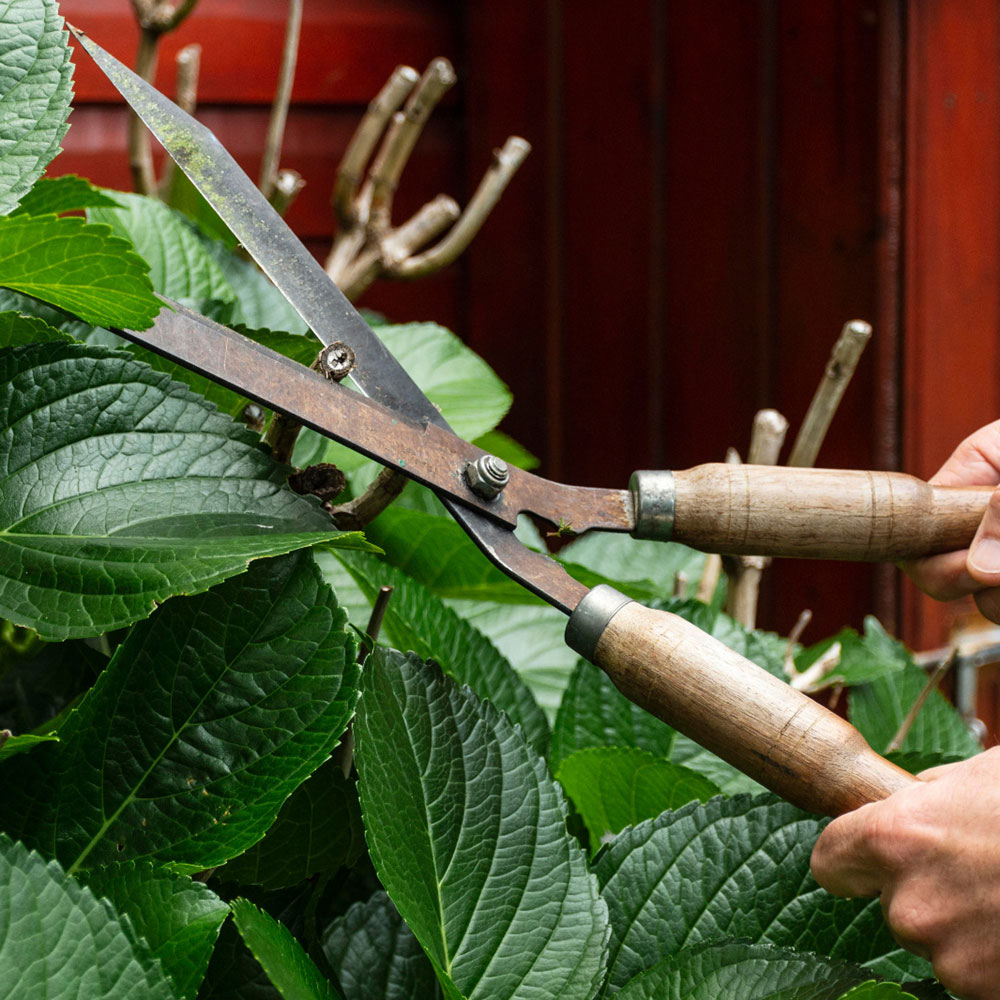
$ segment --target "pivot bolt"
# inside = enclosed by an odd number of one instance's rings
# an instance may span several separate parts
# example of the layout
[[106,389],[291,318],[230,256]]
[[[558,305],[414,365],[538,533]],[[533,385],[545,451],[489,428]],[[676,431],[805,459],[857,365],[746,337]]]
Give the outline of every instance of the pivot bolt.
[[353,350],[343,342],[337,341],[324,348],[318,355],[315,366],[320,373],[327,379],[339,382],[348,375],[355,364],[355,355]]
[[502,460],[490,455],[484,455],[474,461],[469,461],[466,466],[465,473],[469,485],[473,492],[482,498],[488,500],[495,498],[505,487],[509,481],[510,476],[507,464]]

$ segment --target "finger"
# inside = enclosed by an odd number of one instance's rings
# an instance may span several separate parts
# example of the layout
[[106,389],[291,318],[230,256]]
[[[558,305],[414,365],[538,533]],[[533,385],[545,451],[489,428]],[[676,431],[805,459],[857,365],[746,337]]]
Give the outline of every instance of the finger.
[[1000,586],[1000,488],[992,493],[984,515],[968,553],[967,566],[969,574],[980,588],[991,588]]
[[862,815],[870,806],[863,806],[858,810],[840,817],[827,826],[815,844],[811,858],[811,867],[814,878],[825,889],[835,895],[849,898],[878,896],[883,889],[887,872],[869,849],[866,818]]
[[967,565],[968,550],[961,550],[904,563],[901,567],[921,590],[938,600],[953,600],[975,592],[980,586],[969,573]]
[[1000,624],[1000,588],[993,588],[979,592],[975,595],[975,599],[977,606],[984,617],[995,623]]
[[963,486],[978,485],[996,485],[1000,480],[1000,419],[982,428],[964,440],[930,481],[935,484]]

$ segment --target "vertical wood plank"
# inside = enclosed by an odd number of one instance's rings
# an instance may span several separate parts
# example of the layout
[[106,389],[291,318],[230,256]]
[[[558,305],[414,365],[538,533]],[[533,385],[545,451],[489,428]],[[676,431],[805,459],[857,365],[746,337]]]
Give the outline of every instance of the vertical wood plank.
[[[957,5],[938,0],[911,0],[908,6],[906,129],[907,133],[905,239],[904,463],[907,470],[925,477],[933,474],[963,437],[996,416],[1000,408],[1000,150],[996,138],[1000,130],[1000,8],[990,0],[971,0]],[[904,635],[919,647],[931,647],[942,642],[956,611],[928,600],[908,586],[903,611]]]

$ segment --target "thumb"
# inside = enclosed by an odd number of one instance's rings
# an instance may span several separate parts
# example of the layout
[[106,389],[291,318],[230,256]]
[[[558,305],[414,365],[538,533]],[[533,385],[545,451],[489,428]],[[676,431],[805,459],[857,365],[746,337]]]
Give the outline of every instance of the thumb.
[[993,587],[1000,586],[1000,487],[991,495],[986,511],[970,548],[967,564],[969,573],[975,581],[984,587]]

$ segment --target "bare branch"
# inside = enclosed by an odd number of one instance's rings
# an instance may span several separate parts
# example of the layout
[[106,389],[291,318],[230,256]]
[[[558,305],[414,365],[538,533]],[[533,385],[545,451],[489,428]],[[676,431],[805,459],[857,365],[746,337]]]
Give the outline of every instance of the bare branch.
[[443,96],[457,80],[454,71],[448,59],[438,58],[432,61],[411,93],[404,110],[394,115],[389,129],[377,154],[370,173],[371,195],[369,223],[377,228],[387,228],[390,223],[392,202],[401,174],[432,111]]
[[298,195],[305,186],[306,182],[297,171],[289,169],[281,169],[274,180],[274,189],[270,196],[270,202],[280,216],[284,216]]
[[805,693],[813,693],[823,688],[825,679],[833,672],[840,663],[841,655],[841,646],[840,642],[835,642],[812,664],[805,670],[790,679],[790,686]]
[[408,480],[397,470],[386,467],[381,470],[375,480],[360,497],[331,509],[331,516],[337,529],[353,531],[362,529],[373,520],[401,493]]
[[202,49],[200,44],[193,43],[181,49],[175,57],[176,73],[175,103],[189,114],[193,114],[197,104],[197,94],[201,55]]
[[[194,115],[197,103],[197,92],[200,69],[201,47],[197,42],[180,49],[175,58],[176,72],[175,103],[189,114]],[[176,166],[172,158],[167,157],[164,161],[158,188],[162,198],[168,199],[173,183]]]
[[813,467],[830,424],[872,333],[872,326],[862,321],[855,320],[846,324],[835,344],[823,375],[800,429],[787,462],[788,466],[803,467]]
[[376,243],[359,253],[336,279],[346,297],[353,301],[383,272],[436,237],[459,217],[460,210],[456,202],[447,195],[439,195],[432,201],[424,205],[403,225],[384,234]]
[[295,72],[301,30],[302,12],[302,0],[290,0],[288,20],[284,42],[282,61],[264,149],[258,186],[263,194],[270,199],[274,193],[292,88]]
[[[150,135],[145,125],[134,111],[129,109],[128,140],[129,162],[132,178],[133,188],[138,194],[155,195],[157,188],[156,178],[153,163]],[[136,74],[151,84],[155,79],[158,57],[159,33],[143,26],[140,30],[140,36],[136,59]]]
[[925,685],[900,725],[898,730],[886,747],[884,753],[889,753],[900,749],[916,718],[930,695],[939,685],[941,681],[953,665],[958,655],[957,646],[946,659],[939,663],[929,677]]
[[[758,556],[740,556],[737,561],[737,568],[730,576],[730,584],[727,596],[727,613],[749,628],[755,627],[760,588],[763,571],[770,563],[769,558]],[[772,465],[776,463],[788,428],[788,421],[778,411],[771,409],[762,409],[755,415],[749,452],[749,463],[757,465]]]
[[389,121],[409,94],[419,79],[419,74],[410,66],[398,66],[389,79],[369,105],[364,117],[355,132],[339,165],[332,199],[339,230],[344,231],[359,223],[367,224],[367,207],[364,212],[364,218],[360,218],[354,203],[364,170]]
[[805,629],[811,621],[812,613],[810,609],[804,609],[800,614],[795,625],[789,634],[783,661],[783,666],[786,676],[793,678],[799,675],[794,662],[795,647],[798,643]]
[[183,0],[175,7],[169,3],[162,0],[157,5],[154,15],[155,26],[161,34],[177,29],[194,9],[199,0]]
[[494,152],[493,161],[458,221],[441,242],[423,254],[402,260],[391,267],[389,273],[396,278],[414,279],[436,272],[454,261],[469,245],[500,198],[504,190],[531,150],[530,143],[519,137],[513,136],[508,138],[503,148]]
[[711,603],[718,585],[718,582],[722,572],[722,557],[716,553],[708,553],[705,558],[705,562],[696,593],[696,598],[703,603]]

